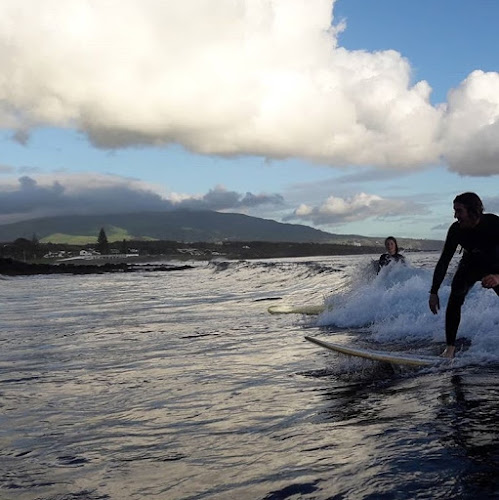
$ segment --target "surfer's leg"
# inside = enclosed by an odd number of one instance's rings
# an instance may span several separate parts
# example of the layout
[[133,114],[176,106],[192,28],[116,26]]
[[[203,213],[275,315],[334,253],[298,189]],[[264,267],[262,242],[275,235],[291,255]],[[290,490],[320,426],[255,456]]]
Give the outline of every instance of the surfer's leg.
[[446,333],[446,342],[448,346],[454,346],[461,317],[461,309],[467,295],[475,283],[479,279],[476,272],[466,266],[460,265],[457,270],[451,285],[451,292],[446,310],[446,321],[445,325]]
[[445,325],[446,341],[447,346],[454,346],[458,328],[460,323],[461,317],[461,309],[464,302],[465,295],[459,294],[453,294],[451,293],[447,307],[446,312],[446,321]]

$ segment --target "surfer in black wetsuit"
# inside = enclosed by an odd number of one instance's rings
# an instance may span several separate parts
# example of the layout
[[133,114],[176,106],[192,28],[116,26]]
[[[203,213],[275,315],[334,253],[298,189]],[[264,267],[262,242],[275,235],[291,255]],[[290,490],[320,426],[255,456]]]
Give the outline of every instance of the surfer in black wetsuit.
[[397,240],[392,236],[390,236],[385,239],[385,247],[387,252],[382,254],[379,259],[377,272],[379,273],[382,267],[387,265],[392,262],[400,262],[405,263],[405,259],[403,255],[400,255]]
[[445,328],[447,346],[441,356],[450,358],[454,357],[455,347],[455,341],[461,317],[461,308],[467,294],[476,282],[481,281],[483,288],[492,288],[499,296],[499,217],[493,214],[483,213],[483,205],[479,197],[474,193],[467,192],[457,196],[454,200],[454,217],[458,220],[450,226],[441,256],[435,268],[429,300],[429,308],[436,315],[440,307],[438,291],[447,271],[450,262],[459,244],[464,252],[451,284],[451,292],[447,306]]

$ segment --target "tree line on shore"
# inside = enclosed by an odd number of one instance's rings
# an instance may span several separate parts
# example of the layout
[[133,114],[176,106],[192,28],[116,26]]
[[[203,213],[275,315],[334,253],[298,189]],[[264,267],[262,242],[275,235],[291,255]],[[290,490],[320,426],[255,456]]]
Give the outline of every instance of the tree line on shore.
[[28,261],[43,261],[45,256],[78,256],[82,250],[93,251],[102,255],[115,254],[127,254],[132,248],[135,254],[145,256],[158,256],[162,255],[182,259],[210,259],[219,257],[248,259],[255,258],[301,257],[306,256],[364,254],[379,253],[382,249],[377,246],[363,246],[343,244],[319,243],[270,242],[254,241],[192,242],[185,242],[162,240],[128,240],[109,242],[103,228],[99,232],[96,243],[83,245],[44,243],[40,242],[34,234],[31,239],[19,238],[12,242],[3,242],[0,246],[0,257]]

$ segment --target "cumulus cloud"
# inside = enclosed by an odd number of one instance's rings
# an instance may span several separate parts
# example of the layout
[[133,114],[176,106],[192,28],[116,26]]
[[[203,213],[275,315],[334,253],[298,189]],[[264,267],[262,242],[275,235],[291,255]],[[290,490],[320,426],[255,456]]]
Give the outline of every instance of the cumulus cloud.
[[24,176],[10,182],[3,182],[0,186],[0,224],[38,217],[57,215],[127,213],[184,209],[209,210],[238,210],[259,205],[279,205],[283,203],[282,197],[276,194],[272,195],[247,193],[243,194],[228,190],[222,186],[217,186],[204,195],[165,194],[158,191],[157,187],[138,180],[102,174],[58,174],[56,178],[52,175]]
[[474,72],[449,96],[449,103],[434,107],[429,100],[431,88],[427,81],[412,82],[410,62],[394,50],[374,52],[349,51],[338,45],[338,35],[347,25],[336,23],[332,15],[335,0],[80,0],[3,0],[0,4],[0,52],[3,76],[0,82],[0,127],[15,130],[15,140],[26,144],[29,130],[39,126],[72,127],[84,132],[97,147],[108,148],[176,143],[198,153],[225,155],[253,154],[273,158],[299,157],[332,165],[371,165],[406,170],[443,161],[461,174],[486,175],[498,173],[499,73]]
[[443,125],[442,141],[443,145],[443,154],[446,158],[451,169],[459,173],[478,176],[485,176],[499,173],[499,73],[492,72],[486,73],[478,70],[471,73],[459,87],[450,92]]
[[242,210],[263,205],[279,206],[284,204],[284,198],[278,194],[260,194],[256,195],[247,191],[244,195],[236,192],[227,190],[224,186],[218,185],[207,193],[203,195],[195,196],[174,196],[174,207],[178,209],[213,210],[219,211],[228,210]]
[[328,197],[324,202],[316,206],[312,206],[304,204],[300,205],[291,215],[287,217],[287,220],[298,220],[304,222],[309,222],[320,225],[339,225],[351,222],[374,218],[400,217],[408,214],[423,213],[424,209],[420,206],[408,201],[393,199],[389,199],[373,194],[368,194],[362,192],[350,197],[345,198],[333,196]]
[[135,180],[96,174],[67,175],[60,175],[56,178],[50,175],[31,176],[25,175],[16,180],[9,182],[2,182],[0,189],[0,221],[6,222],[51,215],[113,213],[155,210],[165,209],[165,202],[160,195],[152,190],[144,183]]

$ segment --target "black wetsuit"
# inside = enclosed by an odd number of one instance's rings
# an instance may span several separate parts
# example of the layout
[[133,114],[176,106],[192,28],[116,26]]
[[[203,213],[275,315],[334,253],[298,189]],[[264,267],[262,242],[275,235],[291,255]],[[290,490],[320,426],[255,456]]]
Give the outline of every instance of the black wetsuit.
[[[459,244],[463,248],[464,253],[452,282],[449,300],[446,311],[446,337],[447,345],[454,345],[461,316],[461,308],[467,294],[476,282],[481,280],[485,276],[489,274],[499,274],[499,217],[493,214],[483,214],[478,224],[472,228],[461,228],[458,221],[451,225],[449,229],[442,253],[435,269],[430,293],[437,293],[447,271],[450,262]],[[499,296],[499,285],[493,289]]]
[[378,264],[378,274],[382,267],[383,267],[387,265],[392,262],[399,262],[405,263],[405,258],[402,254],[397,253],[393,255],[389,253],[385,253],[380,256]]

